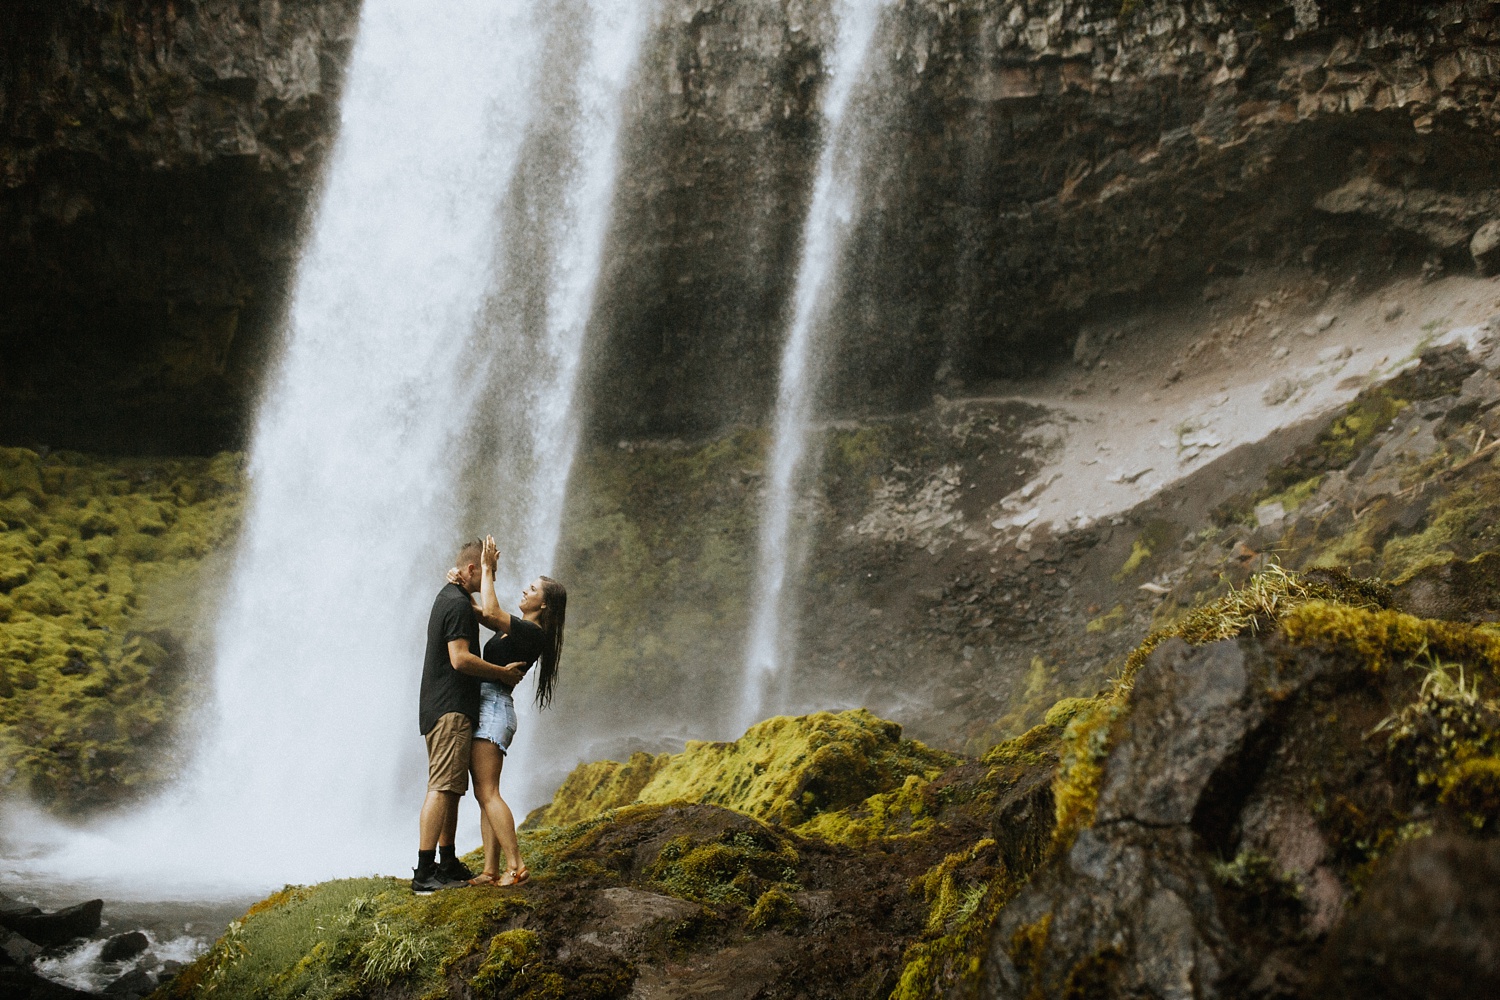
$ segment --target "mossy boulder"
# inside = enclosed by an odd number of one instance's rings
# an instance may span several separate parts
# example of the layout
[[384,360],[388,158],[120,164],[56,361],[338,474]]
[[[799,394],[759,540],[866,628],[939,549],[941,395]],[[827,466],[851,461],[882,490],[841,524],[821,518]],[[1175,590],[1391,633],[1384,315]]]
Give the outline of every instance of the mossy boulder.
[[[990,938],[989,988],[996,996],[1071,995],[1114,997],[1169,993],[1173,983],[1190,981],[1221,995],[1239,995],[1272,965],[1286,981],[1301,982],[1322,962],[1325,944],[1386,857],[1403,844],[1435,835],[1488,835],[1496,812],[1494,695],[1500,687],[1500,652],[1494,631],[1465,623],[1425,620],[1383,606],[1389,591],[1336,573],[1303,577],[1278,568],[1148,638],[1111,691],[1068,721],[1054,791],[1058,809],[1053,858],[1001,912]],[[1431,949],[1415,959],[1440,967],[1447,959]],[[1456,884],[1449,906],[1469,906]],[[1420,941],[1425,929],[1412,925],[1402,933]]]
[[652,757],[639,753],[626,763],[601,762],[583,765],[563,783],[552,803],[528,816],[528,826],[576,822],[631,803],[699,802],[723,806],[789,828],[898,787],[911,775],[930,777],[958,762],[953,756],[901,738],[901,728],[860,709],[835,714],[824,712],[798,717],[775,717],[754,725],[738,740],[726,743],[690,742],[681,754]]

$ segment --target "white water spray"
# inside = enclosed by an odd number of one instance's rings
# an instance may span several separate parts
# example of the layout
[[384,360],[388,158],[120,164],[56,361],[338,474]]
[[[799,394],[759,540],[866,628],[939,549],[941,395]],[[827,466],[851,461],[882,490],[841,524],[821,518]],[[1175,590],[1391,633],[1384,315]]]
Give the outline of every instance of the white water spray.
[[[574,386],[607,224],[621,100],[645,16],[637,0],[419,3],[366,0],[343,101],[341,130],[311,238],[299,267],[284,357],[257,419],[249,468],[251,500],[216,642],[214,702],[204,706],[206,740],[192,771],[171,796],[129,817],[79,832],[31,824],[9,835],[48,848],[26,862],[35,876],[113,885],[117,894],[202,895],[345,875],[403,871],[412,852],[425,769],[416,724],[417,690],[428,611],[464,519],[464,496],[480,478],[526,520],[495,529],[526,542],[511,558],[512,584],[550,567],[575,442]],[[499,208],[513,184],[546,73],[576,73],[576,113],[559,202],[546,207],[551,248],[541,337],[527,339],[485,311],[506,276],[495,274],[507,243]],[[463,442],[502,375],[504,424],[517,429],[477,469]],[[539,65],[551,32],[583,32],[581,63],[561,69]]]
[[771,452],[768,460],[767,499],[759,531],[757,566],[737,733],[760,719],[769,702],[772,688],[789,656],[788,629],[767,626],[767,620],[784,621],[784,589],[796,556],[793,522],[794,501],[805,458],[816,387],[815,339],[855,209],[859,130],[846,117],[886,0],[841,0],[836,4],[837,36],[825,70],[828,77],[822,99],[824,145],[820,155],[810,210],[804,224],[801,259],[795,285],[792,320],[782,355]]

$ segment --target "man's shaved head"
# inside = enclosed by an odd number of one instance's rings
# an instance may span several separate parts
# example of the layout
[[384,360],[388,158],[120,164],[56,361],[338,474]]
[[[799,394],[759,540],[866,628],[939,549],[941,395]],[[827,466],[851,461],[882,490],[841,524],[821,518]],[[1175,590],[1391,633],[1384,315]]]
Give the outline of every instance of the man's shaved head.
[[483,550],[483,543],[478,540],[469,540],[464,543],[459,550],[454,564],[456,568],[462,569],[471,563],[478,564]]

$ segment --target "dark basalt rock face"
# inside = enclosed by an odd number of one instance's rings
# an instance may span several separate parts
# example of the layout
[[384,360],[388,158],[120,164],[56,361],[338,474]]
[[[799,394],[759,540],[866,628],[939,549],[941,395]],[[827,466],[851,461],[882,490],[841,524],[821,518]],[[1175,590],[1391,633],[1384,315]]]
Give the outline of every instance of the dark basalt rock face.
[[[888,412],[1036,367],[1065,351],[1079,323],[1131,300],[1169,294],[1254,263],[1295,259],[1378,275],[1393,267],[1488,268],[1494,255],[1500,164],[1494,109],[1500,17],[1496,3],[1113,0],[908,0],[886,8],[863,93],[859,207],[829,314],[827,406],[838,413]],[[25,0],[1,10],[0,221],[0,439],[116,450],[208,450],[237,445],[279,327],[302,220],[333,130],[338,90],[356,22],[358,0],[196,3]],[[587,364],[596,438],[704,432],[763,418],[771,404],[818,152],[824,61],[834,30],[828,0],[671,0],[659,9],[627,100],[620,171]]]
[[237,0],[208,4],[162,0],[21,0],[0,11],[0,266],[0,439],[117,451],[207,452],[240,437],[278,323],[298,244],[298,231],[336,120],[338,92],[356,21],[358,0]]
[[[1038,874],[1001,915],[990,941],[986,995],[1001,998],[1038,996],[1159,997],[1489,996],[1497,980],[1495,842],[1473,839],[1473,824],[1422,804],[1420,788],[1382,755],[1388,725],[1380,720],[1415,682],[1398,671],[1383,677],[1361,657],[1329,656],[1272,639],[1245,637],[1193,648],[1174,638],[1158,647],[1136,678],[1129,712],[1117,722],[1092,825]],[[1393,828],[1396,834],[1371,835],[1371,825]]]
[[[890,6],[878,35],[862,112],[867,125],[859,176],[861,202],[829,314],[827,407],[840,415],[891,412],[1043,365],[1066,349],[1080,322],[1126,303],[1179,292],[1255,263],[1295,260],[1360,269],[1372,279],[1395,267],[1472,268],[1471,241],[1500,208],[1493,100],[1500,65],[1490,53],[1500,31],[1496,4],[1253,2],[911,0]],[[611,249],[618,275],[606,285],[595,334],[596,433],[602,437],[702,431],[763,414],[770,405],[821,129],[818,111],[823,53],[833,32],[824,2],[769,7],[681,0],[668,7],[641,76],[642,112],[633,130]]]

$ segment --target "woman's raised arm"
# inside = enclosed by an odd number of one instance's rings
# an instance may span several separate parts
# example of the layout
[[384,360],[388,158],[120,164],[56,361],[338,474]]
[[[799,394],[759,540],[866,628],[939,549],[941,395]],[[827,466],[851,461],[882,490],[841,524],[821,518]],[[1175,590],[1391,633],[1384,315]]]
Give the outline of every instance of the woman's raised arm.
[[499,604],[495,591],[495,574],[498,561],[498,549],[493,536],[486,535],[481,555],[482,577],[480,593],[481,600],[476,613],[485,626],[500,633],[509,634],[511,627],[510,616]]

